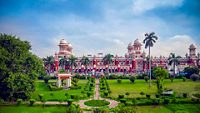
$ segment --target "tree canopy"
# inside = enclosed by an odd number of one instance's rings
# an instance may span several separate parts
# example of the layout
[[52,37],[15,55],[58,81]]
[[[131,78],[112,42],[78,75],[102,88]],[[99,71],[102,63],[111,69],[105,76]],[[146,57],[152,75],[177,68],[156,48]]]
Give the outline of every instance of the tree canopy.
[[1,52],[0,59],[0,89],[1,93],[0,94],[0,98],[11,101],[12,100],[16,100],[17,98],[26,99],[30,98],[30,96],[31,92],[35,90],[34,84],[34,80],[38,77],[39,73],[40,75],[44,75],[45,73],[42,60],[35,55],[30,52],[31,48],[30,42],[26,41],[21,41],[18,37],[10,35],[4,34],[0,34],[0,54]]

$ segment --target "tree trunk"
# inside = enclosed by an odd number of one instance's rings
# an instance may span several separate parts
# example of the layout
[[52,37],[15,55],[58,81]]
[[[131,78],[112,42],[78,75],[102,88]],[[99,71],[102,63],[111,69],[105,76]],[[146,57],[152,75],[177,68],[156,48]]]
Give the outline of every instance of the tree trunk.
[[149,87],[151,87],[151,62],[150,49],[150,45],[149,47]]

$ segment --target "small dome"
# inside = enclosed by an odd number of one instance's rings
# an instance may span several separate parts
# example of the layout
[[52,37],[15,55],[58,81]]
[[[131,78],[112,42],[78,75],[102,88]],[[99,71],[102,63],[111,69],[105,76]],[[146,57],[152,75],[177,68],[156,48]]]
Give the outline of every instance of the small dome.
[[67,44],[67,40],[66,42],[64,39],[61,39],[60,44]]
[[137,39],[134,41],[134,45],[142,45],[139,41],[139,39]]
[[189,48],[191,49],[195,49],[197,48],[193,45],[195,44],[191,44]]

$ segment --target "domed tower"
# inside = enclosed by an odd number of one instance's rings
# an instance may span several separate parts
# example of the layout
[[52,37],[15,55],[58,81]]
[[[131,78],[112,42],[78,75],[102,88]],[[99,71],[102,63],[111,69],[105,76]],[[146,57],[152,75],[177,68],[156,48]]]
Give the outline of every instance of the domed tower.
[[58,56],[60,56],[65,57],[63,56],[70,57],[68,56],[72,55],[72,45],[63,39],[61,39],[61,40],[58,46],[59,46],[59,51]]
[[195,48],[194,44],[191,44],[189,48],[189,54],[190,58],[195,58],[196,56],[196,46]]
[[137,39],[133,42],[129,43],[128,47],[127,50],[128,48],[128,53],[129,57],[133,57],[131,58],[135,57],[137,58],[141,57],[142,51],[141,53],[141,48],[142,44],[140,43],[138,39]]

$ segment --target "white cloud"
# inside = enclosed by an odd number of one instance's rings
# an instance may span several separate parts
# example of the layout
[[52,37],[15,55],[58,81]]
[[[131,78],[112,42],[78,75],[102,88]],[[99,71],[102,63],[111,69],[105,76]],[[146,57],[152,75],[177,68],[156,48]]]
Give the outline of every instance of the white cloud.
[[147,11],[160,7],[173,6],[171,7],[180,6],[183,2],[183,0],[133,0],[133,13],[136,14],[141,14]]
[[158,56],[162,55],[163,56],[167,56],[165,57],[169,56],[170,53],[176,53],[176,54],[181,56],[184,57],[186,53],[190,52],[189,51],[188,47],[192,44],[196,45],[197,49],[197,52],[199,52],[200,47],[195,42],[190,36],[186,35],[175,35],[175,36],[168,38],[167,38],[163,40],[157,40],[157,42],[155,43],[153,48],[151,48],[152,50],[152,55],[154,56]]

